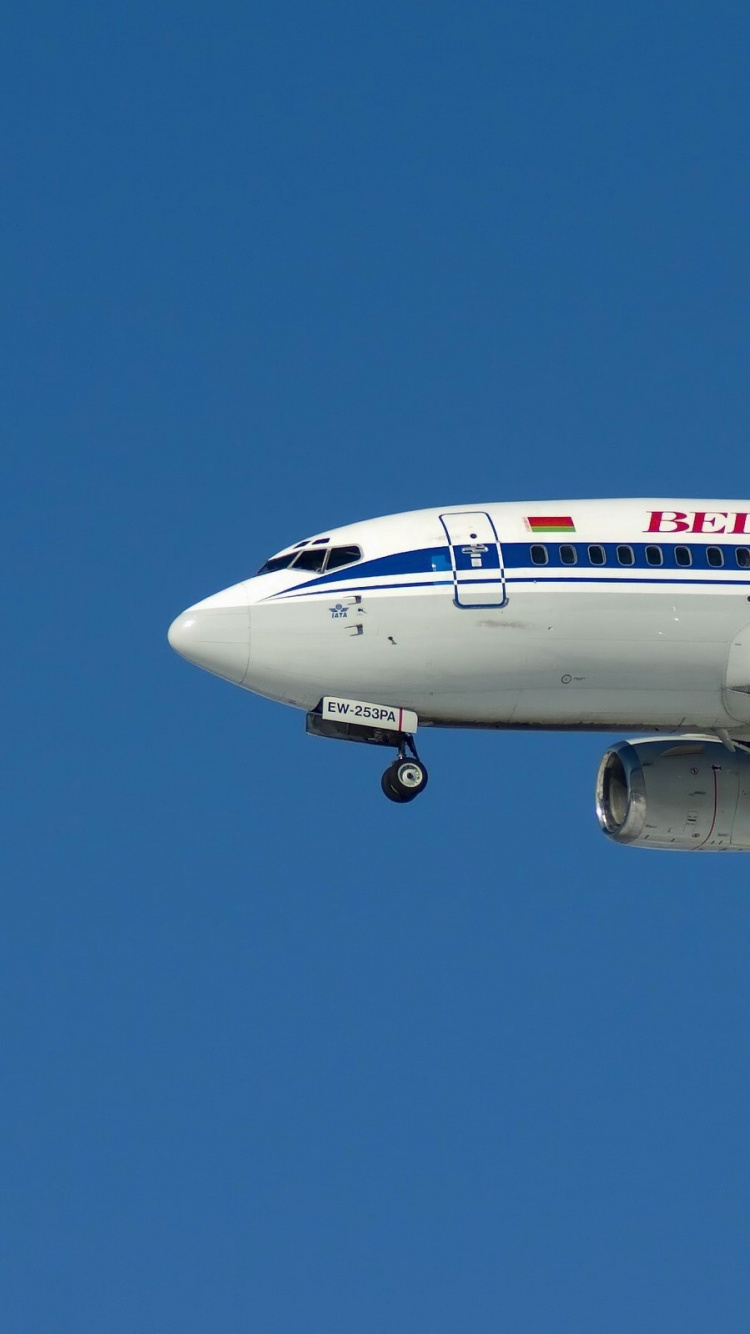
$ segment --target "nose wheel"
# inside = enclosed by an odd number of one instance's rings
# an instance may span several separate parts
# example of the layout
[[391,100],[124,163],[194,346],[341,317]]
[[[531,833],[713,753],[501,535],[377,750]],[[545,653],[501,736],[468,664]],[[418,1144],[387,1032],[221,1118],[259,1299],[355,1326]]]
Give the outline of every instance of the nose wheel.
[[427,769],[417,756],[409,757],[401,753],[398,758],[387,768],[382,777],[381,784],[383,792],[388,799],[397,803],[409,802],[418,796],[426,787],[428,780]]

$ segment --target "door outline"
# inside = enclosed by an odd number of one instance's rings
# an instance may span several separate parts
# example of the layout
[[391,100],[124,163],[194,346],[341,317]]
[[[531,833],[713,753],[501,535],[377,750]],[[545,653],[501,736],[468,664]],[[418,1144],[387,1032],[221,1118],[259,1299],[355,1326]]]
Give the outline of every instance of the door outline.
[[[487,609],[505,606],[508,600],[502,548],[493,520],[487,511],[455,511],[441,514],[440,518],[449,546],[454,587],[454,604],[461,609]],[[470,548],[474,547],[481,564],[482,552],[494,545],[498,564],[486,567],[495,571],[495,578],[480,578],[468,564],[459,569],[457,553],[462,554],[476,567],[476,561]],[[475,544],[468,538],[456,538],[456,526],[451,534],[450,520],[465,520],[468,528],[472,526],[468,521],[478,521],[473,526],[480,527],[487,525],[492,536],[487,535]],[[468,600],[470,590],[486,585],[488,595],[494,592],[498,595],[491,601],[481,601],[462,600],[462,594]]]

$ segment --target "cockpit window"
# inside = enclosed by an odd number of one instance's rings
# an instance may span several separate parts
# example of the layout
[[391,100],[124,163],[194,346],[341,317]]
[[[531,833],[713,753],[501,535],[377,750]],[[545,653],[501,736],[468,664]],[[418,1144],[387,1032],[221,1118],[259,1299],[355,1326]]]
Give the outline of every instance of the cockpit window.
[[260,575],[284,569],[291,565],[295,556],[296,552],[289,553],[271,558],[264,563],[258,571],[258,575]]
[[348,565],[360,560],[362,556],[362,550],[357,546],[348,546],[344,547],[334,548],[330,550],[326,570],[329,571]]
[[326,556],[326,551],[319,548],[311,548],[299,553],[293,568],[313,572],[318,572],[322,571]]
[[303,550],[299,550],[299,545],[285,554],[273,557],[266,561],[257,572],[260,575],[286,569],[293,565],[296,570],[315,573],[337,569],[356,562],[362,558],[362,550],[357,546],[350,546],[327,549],[321,544],[330,539],[316,539],[317,545],[312,545]]

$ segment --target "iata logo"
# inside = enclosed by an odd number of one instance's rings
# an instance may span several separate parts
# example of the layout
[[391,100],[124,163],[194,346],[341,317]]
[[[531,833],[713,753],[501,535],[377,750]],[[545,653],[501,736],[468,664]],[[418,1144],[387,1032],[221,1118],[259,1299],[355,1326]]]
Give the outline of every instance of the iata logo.
[[725,512],[707,511],[683,512],[672,510],[650,512],[650,521],[646,533],[689,533],[712,535],[717,534],[750,535],[750,530],[747,525],[748,512]]

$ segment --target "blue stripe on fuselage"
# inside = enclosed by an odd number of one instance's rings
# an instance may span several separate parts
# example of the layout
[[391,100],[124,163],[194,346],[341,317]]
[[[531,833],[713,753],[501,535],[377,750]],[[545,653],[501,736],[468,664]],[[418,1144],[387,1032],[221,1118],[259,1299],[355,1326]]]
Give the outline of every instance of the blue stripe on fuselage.
[[[723,543],[719,548],[724,554],[724,566],[710,566],[707,555],[709,549],[716,549],[719,544],[682,542],[678,543],[653,542],[645,543],[586,543],[578,542],[556,543],[536,541],[532,543],[502,543],[503,566],[506,571],[522,569],[529,571],[528,580],[544,580],[552,570],[561,569],[569,573],[572,581],[587,581],[583,570],[596,571],[602,582],[612,582],[604,576],[604,571],[621,571],[648,570],[657,582],[660,571],[679,570],[684,577],[678,582],[690,582],[689,572],[697,570],[710,571],[716,581],[721,582],[721,573],[749,568],[738,564],[736,551],[749,551],[748,546]],[[451,570],[450,548],[446,545],[391,553],[378,558],[362,561],[302,582],[272,596],[273,599],[326,587],[346,581],[420,574],[445,573]],[[593,566],[587,553],[590,546],[600,546],[605,553],[605,564]],[[536,565],[531,562],[531,547],[545,547],[548,558],[546,565]],[[633,565],[623,566],[617,559],[617,549],[623,545],[633,550]],[[663,554],[663,565],[651,565],[646,557],[647,547],[658,546]],[[677,546],[690,549],[692,561],[690,566],[677,565],[675,550]],[[577,557],[576,564],[562,563],[560,547],[574,548]],[[582,571],[576,578],[574,570]]]

